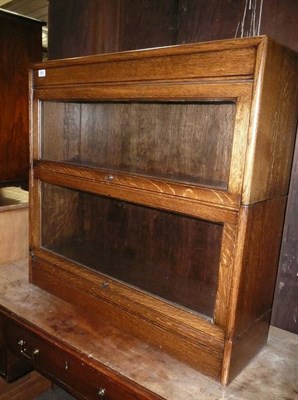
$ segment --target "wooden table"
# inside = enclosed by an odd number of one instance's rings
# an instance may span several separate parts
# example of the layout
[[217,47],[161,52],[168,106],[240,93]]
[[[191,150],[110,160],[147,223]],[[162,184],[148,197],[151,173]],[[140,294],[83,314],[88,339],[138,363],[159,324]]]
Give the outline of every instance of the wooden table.
[[[92,374],[97,371],[116,387],[115,397],[110,390],[111,399],[118,399],[117,389],[132,393],[126,398],[147,399],[194,400],[201,399],[207,400],[224,399],[259,400],[289,398],[294,399],[298,365],[296,360],[298,339],[296,335],[271,327],[268,345],[264,349],[236,379],[225,389],[215,382],[186,365],[165,354],[162,350],[153,347],[131,336],[100,320],[100,316],[94,317],[66,302],[28,283],[28,273],[27,260],[20,260],[16,262],[0,265],[0,314],[9,321],[10,327],[16,326],[24,335],[28,333],[59,350],[59,354],[68,354],[79,361]],[[42,365],[40,371],[78,396],[77,387],[74,391],[69,382],[65,383],[59,374],[59,368],[55,368],[57,377],[52,374],[50,357],[47,365]],[[64,364],[64,369],[71,373],[71,365]],[[32,356],[33,349],[29,350]]]

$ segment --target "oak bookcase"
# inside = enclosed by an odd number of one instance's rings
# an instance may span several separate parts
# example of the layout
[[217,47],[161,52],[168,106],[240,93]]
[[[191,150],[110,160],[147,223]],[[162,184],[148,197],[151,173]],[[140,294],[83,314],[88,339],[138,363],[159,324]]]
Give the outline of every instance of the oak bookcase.
[[106,321],[164,350],[225,385],[233,379],[266,342],[268,332],[292,158],[297,118],[297,55],[266,37],[219,41],[50,61],[33,65],[31,81],[31,161],[30,204],[31,251],[30,282],[89,311],[95,319]]

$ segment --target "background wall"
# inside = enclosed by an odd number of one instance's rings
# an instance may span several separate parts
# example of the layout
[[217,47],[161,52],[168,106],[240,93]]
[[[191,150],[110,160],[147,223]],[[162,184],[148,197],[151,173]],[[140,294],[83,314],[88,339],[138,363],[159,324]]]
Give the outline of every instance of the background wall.
[[[49,0],[49,58],[51,59],[160,46],[210,40],[268,34],[281,43],[298,51],[298,0],[66,0]],[[298,175],[298,144],[296,143],[295,153],[279,268],[272,317],[272,324],[284,329],[298,333]]]
[[42,24],[38,21],[33,20],[15,15],[4,11],[0,9],[0,108],[1,112],[0,121],[0,186],[6,186],[12,184],[26,185],[28,181],[29,163],[29,115],[28,110],[29,106],[28,93],[29,89],[28,74],[28,69],[30,62],[34,62],[41,61],[41,36]]

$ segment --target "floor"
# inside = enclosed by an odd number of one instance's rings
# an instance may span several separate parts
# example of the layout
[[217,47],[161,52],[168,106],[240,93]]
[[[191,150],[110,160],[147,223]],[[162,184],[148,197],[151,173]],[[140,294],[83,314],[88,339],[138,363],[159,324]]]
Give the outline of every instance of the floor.
[[75,399],[75,398],[60,388],[56,386],[52,389],[50,389],[48,390],[37,398],[36,400],[71,400]]

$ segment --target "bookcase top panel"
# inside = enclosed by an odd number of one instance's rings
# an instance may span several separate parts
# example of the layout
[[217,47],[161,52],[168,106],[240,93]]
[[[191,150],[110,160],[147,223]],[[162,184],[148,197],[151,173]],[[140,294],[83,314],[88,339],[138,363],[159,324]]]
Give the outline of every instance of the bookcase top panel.
[[95,83],[126,82],[172,80],[185,80],[219,78],[229,78],[252,79],[255,69],[258,46],[267,40],[266,36],[257,38],[239,39],[182,45],[159,48],[74,58],[59,60],[54,60],[43,63],[32,65],[35,88],[39,88],[60,85],[71,85],[79,82],[80,86]]

